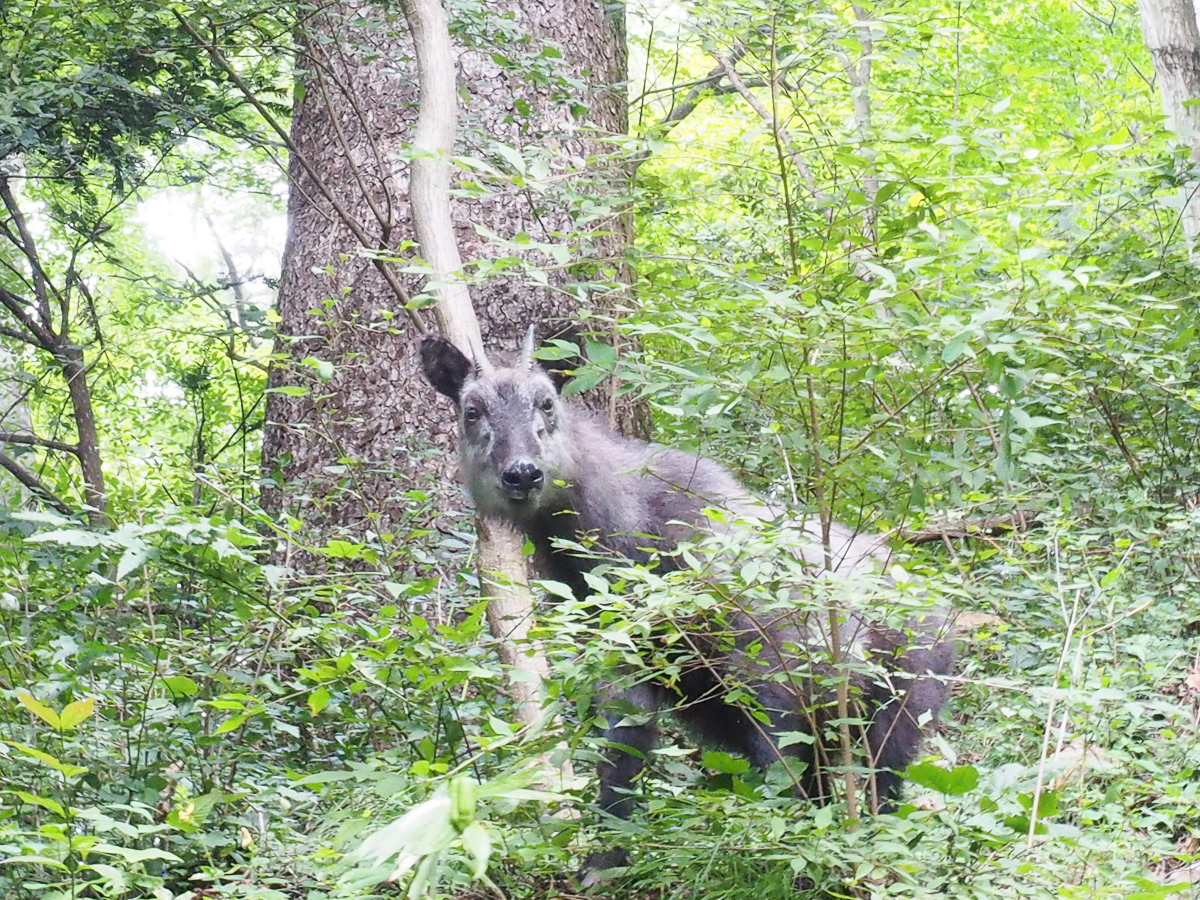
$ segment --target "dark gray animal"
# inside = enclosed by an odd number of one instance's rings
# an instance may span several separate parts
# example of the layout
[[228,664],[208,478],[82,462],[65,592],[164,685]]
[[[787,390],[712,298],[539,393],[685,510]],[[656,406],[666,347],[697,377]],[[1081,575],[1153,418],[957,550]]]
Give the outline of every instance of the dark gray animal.
[[[516,366],[495,368],[483,358],[473,362],[443,338],[425,337],[419,350],[429,383],[457,403],[463,473],[478,512],[521,528],[535,548],[535,564],[543,576],[568,584],[580,598],[589,592],[583,576],[599,564],[599,556],[573,553],[555,546],[559,540],[592,542],[599,551],[666,572],[676,566],[676,543],[734,526],[715,523],[705,508],[725,508],[731,521],[770,522],[777,515],[713,461],[617,435],[581,406],[560,398],[552,379],[534,360],[532,328]],[[798,762],[797,792],[820,801],[830,796],[820,731],[837,715],[831,665],[811,660],[830,641],[825,624],[772,611],[735,611],[690,639],[690,655],[672,683],[644,683],[622,696],[647,713],[671,707],[676,718],[704,741],[741,754],[762,770],[783,759]],[[897,795],[901,772],[919,749],[922,722],[935,719],[944,699],[953,654],[940,620],[932,619],[895,630],[848,615],[840,624],[839,645],[844,656],[868,661],[852,679],[853,716],[867,723],[860,730],[869,763],[875,770],[875,805],[882,808]],[[794,538],[793,555],[812,577],[830,581],[883,569],[880,541],[834,524],[827,535],[813,523],[785,522],[781,527]],[[613,746],[600,770],[600,807],[615,816],[628,817],[633,808],[632,787],[656,738],[653,718],[636,725],[612,715],[606,736]],[[754,693],[758,710],[725,702],[734,686]],[[587,864],[592,870],[623,864],[623,852],[596,855]],[[776,735],[801,731],[815,738],[780,747]]]

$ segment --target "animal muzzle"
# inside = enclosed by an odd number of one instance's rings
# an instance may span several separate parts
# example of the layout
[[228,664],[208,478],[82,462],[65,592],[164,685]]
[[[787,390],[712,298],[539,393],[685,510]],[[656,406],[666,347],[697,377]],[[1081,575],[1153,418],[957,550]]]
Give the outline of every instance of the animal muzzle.
[[504,470],[501,476],[501,481],[505,492],[511,500],[524,500],[544,485],[544,476],[542,471],[535,463],[528,461],[515,462]]

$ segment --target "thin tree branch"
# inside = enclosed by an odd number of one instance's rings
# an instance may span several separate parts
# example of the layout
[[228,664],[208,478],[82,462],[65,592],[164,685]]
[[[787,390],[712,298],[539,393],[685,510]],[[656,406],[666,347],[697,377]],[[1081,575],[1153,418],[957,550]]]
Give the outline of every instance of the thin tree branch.
[[[258,339],[252,334],[247,326],[246,313],[248,303],[241,279],[234,258],[223,242],[212,218],[206,214],[205,220],[207,224],[226,266],[228,277],[228,285],[234,296],[237,315],[236,327],[245,334],[252,348],[256,348],[260,345]],[[233,318],[229,314],[227,308],[222,307],[227,319],[231,326],[235,325]],[[232,353],[232,344],[229,349]]]
[[62,299],[43,269],[35,242],[23,213],[13,193],[7,176],[0,175],[0,195],[20,236],[20,240],[17,245],[29,262],[34,279],[34,292],[38,302],[37,306],[42,322],[48,330],[52,328],[49,304],[51,292],[61,304]]
[[40,500],[66,516],[73,517],[77,512],[52,492],[34,475],[6,454],[0,451],[0,467],[10,473],[15,479]]
[[[45,351],[53,353],[57,350],[58,340],[54,332],[44,325],[36,318],[30,314],[26,302],[20,297],[0,287],[0,304],[7,308],[20,322],[36,340],[36,345]],[[35,342],[25,338],[27,343]]]
[[721,65],[734,88],[759,116],[763,122],[770,126],[781,144],[786,147],[793,164],[804,180],[812,196],[818,199],[825,199],[825,195],[817,185],[816,180],[801,151],[787,131],[779,124],[756,96],[750,91],[749,87],[736,70],[729,59],[717,55],[716,58]]
[[1043,527],[1039,512],[1032,510],[1018,510],[1001,516],[930,523],[924,528],[915,530],[901,529],[898,537],[907,544],[914,545],[957,539],[999,537],[1016,532],[1025,532]]
[[80,450],[76,445],[50,439],[41,438],[31,434],[8,432],[0,432],[0,443],[7,443],[37,446],[68,453],[78,456]]
[[0,336],[6,337],[28,344],[28,345],[42,349],[41,343],[29,335],[13,329],[4,326],[0,326]]
[[[371,240],[357,220],[334,195],[307,157],[292,139],[288,131],[269,110],[214,45],[206,41],[178,11],[172,10],[174,16],[193,39],[225,73],[267,123],[280,137],[288,148],[290,156],[298,162],[343,223],[364,249],[386,254],[392,253],[391,248]],[[409,307],[410,297],[391,266],[382,258],[374,255],[369,258],[401,304],[416,330],[423,335],[429,330],[417,311]]]
[[1119,422],[1101,396],[1096,388],[1092,388],[1090,392],[1091,397],[1097,407],[1102,413],[1111,434],[1136,481],[1140,484],[1144,483],[1143,478],[1139,467],[1124,438]]
[[[664,137],[680,122],[687,118],[699,105],[706,96],[716,88],[725,75],[725,68],[723,64],[719,64],[702,79],[696,82],[682,100],[675,104],[662,119],[648,131]],[[632,160],[631,175],[636,174],[637,170],[652,154],[648,148],[639,152]],[[736,65],[745,55],[748,49],[743,45],[737,45],[729,58],[731,65]]]
[[[386,218],[376,202],[372,192],[368,188],[364,180],[362,170],[353,156],[350,144],[342,127],[324,77],[323,71],[328,70],[328,66],[314,65],[313,70],[336,137],[353,177],[359,188],[361,195],[369,208],[381,230],[381,243],[385,246],[389,246],[393,223]],[[359,119],[364,133],[369,134],[372,130],[364,118]],[[316,62],[317,58],[311,47],[306,46],[304,53]],[[345,90],[334,78],[344,97],[353,93]]]

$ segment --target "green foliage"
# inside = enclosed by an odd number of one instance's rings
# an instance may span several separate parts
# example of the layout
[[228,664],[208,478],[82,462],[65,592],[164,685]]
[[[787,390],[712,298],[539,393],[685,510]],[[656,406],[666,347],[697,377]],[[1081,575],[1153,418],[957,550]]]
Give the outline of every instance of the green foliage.
[[[775,500],[898,538],[969,519],[975,536],[913,547],[904,562],[962,614],[955,696],[895,815],[846,822],[842,805],[813,808],[791,796],[791,776],[675,737],[653,753],[634,820],[611,826],[633,852],[630,866],[602,897],[1164,897],[1189,889],[1166,876],[1194,860],[1200,832],[1195,668],[1200,420],[1194,272],[1178,229],[1179,190],[1195,173],[1163,133],[1132,4],[1105,10],[1033,0],[1005,7],[981,3],[720,5],[696,4],[633,18],[635,68],[645,74],[633,121],[650,149],[630,196],[577,188],[555,168],[554,149],[471,135],[461,161],[463,194],[522,191],[571,203],[580,234],[520,236],[471,268],[471,279],[570,267],[580,296],[624,297],[596,276],[613,261],[588,259],[594,235],[633,210],[637,304],[614,310],[642,349],[560,341],[543,358],[587,357],[569,390],[584,390],[611,376],[652,406],[658,439],[718,458]],[[768,568],[677,575],[619,571],[587,608],[560,603],[538,632],[555,662],[541,729],[523,728],[503,695],[504,674],[484,630],[466,522],[431,518],[425,493],[403,494],[412,519],[393,533],[302,544],[302,523],[276,520],[255,508],[270,315],[209,271],[175,275],[126,206],[152,190],[202,180],[223,190],[275,191],[245,137],[251,114],[160,4],[6,4],[0,12],[0,165],[16,176],[51,282],[93,295],[69,309],[68,330],[86,350],[110,494],[112,528],[94,529],[49,513],[4,515],[0,533],[0,895],[18,898],[477,896],[489,882],[512,898],[555,896],[590,851],[613,837],[516,780],[532,759],[572,757],[584,782],[599,752],[591,737],[597,681],[670,665],[690,616],[718,607],[720,591],[758,595],[773,582]],[[188,9],[283,116],[292,11],[223,5]],[[456,36],[510,77],[524,77],[565,98],[572,88],[516,17],[474,4],[451,4]],[[66,388],[52,358],[3,337],[22,377],[35,432],[70,437]],[[45,448],[8,448],[59,497],[79,498],[75,464]],[[718,61],[735,62],[766,118],[725,78],[701,90],[697,109],[670,131],[660,120]],[[9,242],[0,286],[29,295],[29,261]],[[607,148],[624,168],[643,145],[617,138]],[[901,619],[909,600],[891,595],[875,612]],[[569,782],[560,795],[586,805],[592,788]],[[329,360],[309,360],[314,385],[333,373]],[[294,557],[318,561],[305,573],[281,566]]]

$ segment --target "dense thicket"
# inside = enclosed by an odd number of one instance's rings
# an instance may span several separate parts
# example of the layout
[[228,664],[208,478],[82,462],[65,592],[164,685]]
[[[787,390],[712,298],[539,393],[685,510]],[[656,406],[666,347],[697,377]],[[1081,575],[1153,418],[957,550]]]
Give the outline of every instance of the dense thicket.
[[[921,2],[630,7],[631,138],[591,134],[579,168],[622,165],[631,189],[574,192],[543,151],[465,125],[459,191],[485,204],[491,192],[567,203],[574,233],[520,235],[494,269],[604,301],[602,313],[636,341],[590,342],[571,391],[609,380],[650,403],[657,439],[716,457],[780,503],[885,531],[941,603],[959,609],[964,643],[951,709],[908,786],[909,807],[858,826],[792,799],[786,777],[760,776],[726,755],[689,756],[687,736],[652,757],[643,814],[630,824],[633,865],[612,896],[1164,897],[1185,881],[1200,835],[1195,714],[1200,403],[1195,274],[1178,216],[1194,164],[1162,129],[1159,99],[1133,4]],[[531,733],[515,726],[476,597],[466,520],[434,513],[420,484],[397,488],[394,534],[303,543],[297,523],[262,512],[259,453],[277,271],[249,251],[279,207],[282,149],[229,70],[283,123],[289,115],[292,35],[310,9],[213,4],[178,9],[198,38],[160,5],[11,3],[0,8],[0,179],[8,192],[0,219],[0,464],[7,506],[0,519],[0,894],[17,897],[375,896],[377,875],[341,859],[369,831],[442,791],[455,798],[388,832],[417,855],[451,845],[423,869],[430,890],[467,892],[483,829],[454,844],[471,815],[463,777],[477,780],[493,856],[487,874],[510,896],[544,896],[577,866],[596,836],[513,775],[538,754],[570,751],[585,775],[592,685],[615,661],[639,665],[629,643],[716,599],[771,592],[781,576],[768,564],[712,574],[702,553],[673,582],[632,571],[593,609],[549,609],[540,634],[556,664],[547,699],[566,724]],[[481,6],[450,3],[451,24],[486,42],[497,68],[559,98],[579,88],[554,63],[561,51],[502,16],[480,32]],[[628,259],[602,261],[636,279],[632,295],[599,280],[593,230],[611,231],[614,214],[633,222],[637,241]],[[198,207],[218,236],[207,259],[181,258],[167,238]],[[84,467],[88,400],[102,485]],[[333,376],[331,360],[312,359],[314,385]],[[291,557],[325,560],[307,571],[285,568]],[[221,47],[225,69],[197,41]]]

